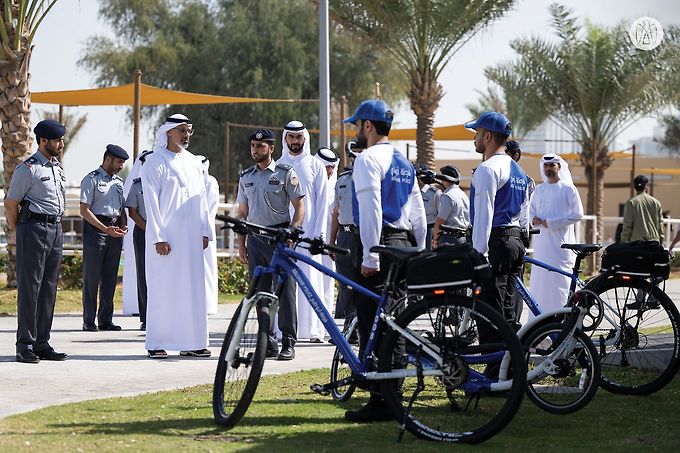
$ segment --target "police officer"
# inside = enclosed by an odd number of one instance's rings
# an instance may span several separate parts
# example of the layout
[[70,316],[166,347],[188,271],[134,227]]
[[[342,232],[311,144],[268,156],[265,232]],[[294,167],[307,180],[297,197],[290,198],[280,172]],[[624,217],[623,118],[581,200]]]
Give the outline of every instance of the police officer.
[[[127,233],[127,221],[124,210],[123,181],[117,174],[122,168],[129,156],[125,150],[117,145],[109,144],[106,148],[101,166],[84,177],[81,183],[80,212],[83,219],[83,289],[82,293],[83,313],[83,331],[107,330],[112,331],[120,331],[121,327],[113,324],[113,301],[124,234]],[[97,295],[99,291],[99,310],[97,310]],[[96,314],[98,326],[94,324]]]
[[[128,210],[129,215],[135,224],[133,231],[133,243],[135,255],[135,260],[137,283],[137,288],[138,306],[141,325],[139,330],[146,331],[147,289],[145,274],[145,241],[146,215],[141,177],[134,178],[124,205]],[[153,153],[153,151],[145,151],[138,158],[142,165],[143,165],[148,155]]]
[[[418,245],[423,248],[426,235],[426,221],[422,198],[416,183],[415,167],[389,143],[388,136],[393,119],[393,112],[383,100],[365,100],[359,106],[353,115],[343,121],[357,125],[357,145],[365,150],[355,158],[353,174],[354,192],[357,209],[353,211],[355,222],[359,227],[359,233],[362,250],[362,264],[356,269],[361,275],[357,282],[366,288],[379,292],[378,287],[385,282],[390,263],[386,260],[382,261],[378,254],[370,251],[371,247],[381,244],[393,246],[410,246],[409,235],[412,228]],[[345,419],[354,422],[371,422],[393,419],[386,406],[381,393],[373,387],[369,402],[358,410],[345,412]],[[357,293],[354,298],[360,339],[360,352],[365,349],[377,308],[376,301]]]
[[[354,222],[352,202],[353,184],[352,176],[354,159],[360,150],[356,148],[356,142],[351,141],[346,144],[345,152],[350,164],[338,177],[335,186],[335,195],[331,210],[331,226],[329,242],[352,252],[349,256],[345,255],[330,255],[334,257],[338,273],[352,280],[356,281],[360,276],[357,270],[362,258],[356,249],[354,250],[355,245],[360,242],[358,235],[358,228]],[[354,297],[354,291],[345,285],[341,285],[336,304],[335,313],[336,318],[345,317],[345,329],[347,326],[347,322],[353,318],[355,311],[352,301]],[[358,331],[355,329],[350,339],[350,343],[356,343],[358,339]]]
[[[514,277],[520,273],[525,252],[525,246],[522,240],[522,231],[528,228],[528,177],[524,171],[506,152],[505,142],[512,131],[510,122],[503,114],[496,112],[485,112],[475,121],[467,123],[465,127],[476,131],[474,142],[476,152],[483,154],[484,160],[474,172],[470,191],[473,247],[480,253],[487,254],[493,272],[495,283],[494,287],[484,289],[488,299],[498,311],[504,314],[506,320],[517,327],[518,321],[517,316]],[[487,336],[487,332],[480,332],[480,339],[485,340],[482,336]]]
[[[274,227],[299,227],[304,218],[303,195],[299,181],[292,167],[275,163],[271,156],[274,150],[274,133],[267,129],[258,129],[249,136],[251,157],[257,164],[241,172],[239,181],[237,197],[238,209],[237,217],[259,225]],[[274,319],[272,315],[269,341],[266,355],[269,359],[275,357],[279,360],[291,360],[295,357],[294,346],[297,339],[297,317],[295,291],[295,282],[289,277],[282,289],[279,299],[278,326],[282,333],[282,348],[279,354],[277,341],[274,332]],[[246,245],[246,237],[239,235],[239,259],[248,265],[251,277],[256,267],[269,265],[274,250],[267,240],[254,235],[248,236]],[[260,278],[258,289],[264,291],[272,291],[273,282],[270,274]],[[290,204],[294,209],[292,222],[289,209]]]
[[63,244],[61,218],[64,212],[65,196],[65,178],[62,167],[57,158],[64,147],[65,126],[53,120],[42,120],[34,128],[39,150],[16,168],[4,204],[8,224],[11,230],[16,230],[16,271],[18,280],[16,361],[26,363],[37,363],[41,360],[65,360],[68,354],[56,352],[49,344]]
[[429,251],[432,245],[435,222],[439,208],[442,192],[438,187],[434,186],[436,173],[425,166],[421,166],[421,167],[417,174],[419,183],[421,186],[420,192],[422,197],[426,215],[427,226],[426,247]]
[[[438,177],[442,182],[445,189],[441,196],[440,205],[436,218],[434,229],[434,236],[432,245],[433,249],[442,244],[458,244],[466,242],[470,222],[469,205],[469,201],[468,197],[459,186],[460,176],[459,170],[454,166],[448,165],[441,168]],[[442,224],[456,229],[454,231],[441,229]]]

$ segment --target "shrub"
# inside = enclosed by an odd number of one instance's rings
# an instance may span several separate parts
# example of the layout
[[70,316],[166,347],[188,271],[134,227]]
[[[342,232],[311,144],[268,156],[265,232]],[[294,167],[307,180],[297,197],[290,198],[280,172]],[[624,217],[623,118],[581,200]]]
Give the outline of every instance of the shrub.
[[238,259],[232,258],[218,258],[218,292],[225,294],[241,294],[246,292],[250,283],[250,279],[247,265],[242,264]]
[[82,289],[83,283],[83,261],[82,256],[75,255],[71,256],[64,256],[62,262],[60,281],[60,287],[63,289]]

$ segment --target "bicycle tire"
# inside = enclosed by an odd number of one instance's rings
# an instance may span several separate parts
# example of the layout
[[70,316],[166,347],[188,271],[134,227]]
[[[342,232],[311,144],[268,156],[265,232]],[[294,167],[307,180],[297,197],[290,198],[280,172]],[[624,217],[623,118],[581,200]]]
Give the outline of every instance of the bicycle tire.
[[[402,426],[418,438],[447,442],[476,443],[489,439],[503,429],[512,419],[519,409],[526,387],[526,364],[519,340],[514,332],[500,314],[484,302],[476,301],[461,295],[450,295],[434,298],[426,298],[416,304],[409,305],[395,320],[397,325],[411,332],[415,332],[437,346],[444,358],[444,368],[451,371],[445,376],[423,377],[422,382],[425,389],[417,394],[419,398],[412,397],[417,392],[418,378],[413,377],[397,380],[382,380],[380,384],[386,403]],[[515,377],[508,392],[489,392],[482,396],[478,392],[467,396],[462,386],[470,383],[468,371],[472,369],[481,372],[484,365],[471,365],[455,350],[464,351],[470,357],[477,344],[476,350],[510,352],[510,367]],[[381,373],[402,368],[418,369],[417,363],[433,368],[437,365],[430,361],[429,365],[422,358],[419,351],[413,352],[414,343],[394,330],[388,329],[382,342],[378,365]],[[479,347],[478,334],[473,331],[482,319],[499,336],[497,341],[484,343],[484,348]],[[460,316],[464,310],[473,321],[470,328],[463,330]],[[449,310],[450,316],[442,322],[442,310]]]
[[612,393],[646,395],[660,390],[670,382],[680,369],[680,314],[674,303],[661,289],[644,279],[621,276],[614,276],[598,283],[598,288],[594,290],[601,299],[604,318],[590,333],[594,343],[599,350],[602,369],[601,387]]
[[[589,336],[577,328],[574,332],[575,346],[562,357],[554,358],[553,362],[555,367],[528,381],[527,396],[538,407],[550,413],[557,414],[567,414],[575,412],[586,406],[594,397],[598,388],[601,373],[601,369],[598,352]],[[550,355],[549,349],[555,338],[563,330],[563,323],[547,323],[540,325],[521,341],[527,351],[527,360],[529,372],[546,357]]]
[[213,392],[213,411],[215,420],[218,425],[230,428],[236,425],[241,419],[247,410],[255,394],[265,361],[269,327],[269,311],[266,304],[259,302],[254,306],[252,305],[244,326],[236,358],[236,366],[227,362],[226,357],[239,317],[244,306],[242,302],[238,307],[230,323],[223,342],[216,371]]
[[[331,364],[330,373],[330,382],[333,383],[351,376],[352,372],[344,358],[340,350],[336,346]],[[340,402],[344,402],[350,399],[356,389],[356,384],[350,384],[344,386],[331,389],[331,395],[333,399]],[[349,339],[356,327],[356,322],[350,322],[346,331],[343,332],[346,339]],[[359,346],[358,344],[352,346],[353,351],[358,354]]]

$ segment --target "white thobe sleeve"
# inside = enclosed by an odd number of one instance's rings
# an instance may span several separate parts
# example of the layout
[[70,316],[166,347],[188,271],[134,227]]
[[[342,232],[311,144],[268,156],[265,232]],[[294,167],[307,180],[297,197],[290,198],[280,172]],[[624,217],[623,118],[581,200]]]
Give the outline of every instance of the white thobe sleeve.
[[[209,241],[215,240],[214,228],[210,220],[209,215],[210,212],[208,203],[206,186],[204,181],[202,181],[201,200],[201,233],[203,237],[207,237]],[[202,170],[200,174],[199,172],[199,177],[203,180],[204,176],[203,178]]]
[[581,200],[578,191],[575,186],[568,185],[563,189],[565,192],[565,196],[563,201],[564,205],[560,207],[559,211],[560,215],[546,218],[548,228],[552,229],[563,228],[576,223],[582,219],[584,214]]
[[[312,216],[314,219],[314,227],[312,237],[327,237],[326,233],[328,214],[328,179],[323,165],[317,165],[322,171],[318,170],[313,183],[314,188],[315,204]],[[318,159],[314,158],[314,162]]]
[[412,226],[417,245],[420,248],[424,248],[427,234],[427,223],[426,214],[424,206],[424,203],[417,184],[414,184],[411,194],[411,207],[409,215],[409,220]]
[[373,159],[364,158],[360,155],[356,159],[352,176],[359,208],[359,226],[361,242],[363,247],[363,257],[362,266],[374,269],[379,269],[379,254],[369,252],[372,247],[379,244],[382,230],[381,183],[384,176],[378,162]]
[[488,243],[492,226],[494,205],[498,182],[493,170],[485,166],[479,166],[473,175],[473,185],[475,189],[474,204],[473,235],[472,233],[473,246],[479,253],[488,254]]
[[145,234],[146,240],[154,244],[161,242],[167,242],[167,238],[160,209],[160,198],[163,187],[162,178],[163,168],[158,162],[147,160],[146,164],[142,166],[142,172],[141,170],[143,189],[144,187],[143,195],[146,213],[147,216]]

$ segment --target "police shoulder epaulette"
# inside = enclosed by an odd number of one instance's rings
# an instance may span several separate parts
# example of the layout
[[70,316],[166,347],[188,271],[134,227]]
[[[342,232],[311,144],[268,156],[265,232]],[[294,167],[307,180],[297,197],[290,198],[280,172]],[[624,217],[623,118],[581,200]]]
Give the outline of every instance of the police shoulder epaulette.
[[133,181],[133,183],[136,183],[141,182],[141,177],[137,177],[139,178],[134,178]]
[[293,167],[290,165],[279,163],[277,163],[276,166],[278,168],[280,168],[287,171],[291,169]]
[[86,175],[92,177],[96,177],[98,173],[98,170],[94,170],[90,172]]
[[37,158],[33,157],[31,157],[22,162],[29,168],[31,168],[32,165],[37,163],[39,162]]
[[239,176],[243,176],[253,171],[254,171],[256,166],[255,165],[253,166],[248,168],[242,171],[241,171]]

